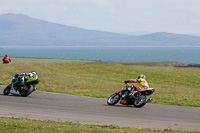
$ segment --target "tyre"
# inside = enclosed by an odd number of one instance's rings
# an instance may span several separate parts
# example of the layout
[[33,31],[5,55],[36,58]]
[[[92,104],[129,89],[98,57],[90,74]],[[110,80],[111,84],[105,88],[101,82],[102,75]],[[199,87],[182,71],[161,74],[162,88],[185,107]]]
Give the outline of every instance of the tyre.
[[24,92],[20,92],[20,94],[22,97],[26,97],[31,94],[34,90],[32,85],[30,85],[29,87],[28,85],[28,90]]
[[114,94],[112,95],[108,98],[107,103],[109,105],[114,105],[119,102],[120,98],[121,97],[117,94]]
[[8,95],[10,92],[11,88],[11,84],[9,85],[4,89],[3,93],[4,95]]
[[148,96],[146,95],[141,95],[138,97],[139,98],[134,101],[134,106],[139,108],[144,106],[147,102],[148,100]]

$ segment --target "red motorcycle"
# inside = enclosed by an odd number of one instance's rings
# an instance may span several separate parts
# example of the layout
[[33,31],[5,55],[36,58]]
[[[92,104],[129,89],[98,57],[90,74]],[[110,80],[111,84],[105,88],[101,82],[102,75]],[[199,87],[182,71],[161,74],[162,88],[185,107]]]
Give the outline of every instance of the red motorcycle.
[[120,99],[120,104],[127,105],[134,105],[134,106],[139,108],[144,106],[147,102],[151,101],[153,99],[148,99],[148,96],[152,94],[155,90],[154,88],[148,88],[136,89],[139,87],[135,86],[132,86],[134,87],[129,86],[126,84],[124,88],[120,89],[122,90],[112,95],[108,98],[107,103],[109,105],[114,105],[119,102]]

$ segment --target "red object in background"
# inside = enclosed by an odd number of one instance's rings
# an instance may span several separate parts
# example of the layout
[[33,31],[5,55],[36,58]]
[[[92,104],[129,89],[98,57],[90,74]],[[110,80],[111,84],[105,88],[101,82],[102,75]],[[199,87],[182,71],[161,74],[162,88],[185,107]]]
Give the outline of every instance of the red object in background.
[[11,63],[11,61],[10,57],[6,56],[2,59],[3,61],[3,63]]

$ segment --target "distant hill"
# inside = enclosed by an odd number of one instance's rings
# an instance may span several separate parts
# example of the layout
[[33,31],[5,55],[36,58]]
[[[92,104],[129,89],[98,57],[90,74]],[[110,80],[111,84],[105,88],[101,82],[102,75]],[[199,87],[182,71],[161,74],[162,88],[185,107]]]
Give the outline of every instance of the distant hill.
[[68,26],[37,19],[32,18],[28,16],[20,14],[14,14],[10,13],[6,14],[0,15],[0,46],[59,46],[200,46],[200,37],[188,35],[177,34],[161,32],[143,35],[137,36],[133,36],[122,34],[107,32],[92,30],[88,30],[71,26]]

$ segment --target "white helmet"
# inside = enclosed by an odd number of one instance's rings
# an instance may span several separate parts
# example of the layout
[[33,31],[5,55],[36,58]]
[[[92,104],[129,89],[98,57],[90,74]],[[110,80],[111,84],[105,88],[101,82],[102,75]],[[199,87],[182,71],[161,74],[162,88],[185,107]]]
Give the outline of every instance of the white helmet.
[[34,75],[36,75],[36,72],[34,71],[30,72]]

